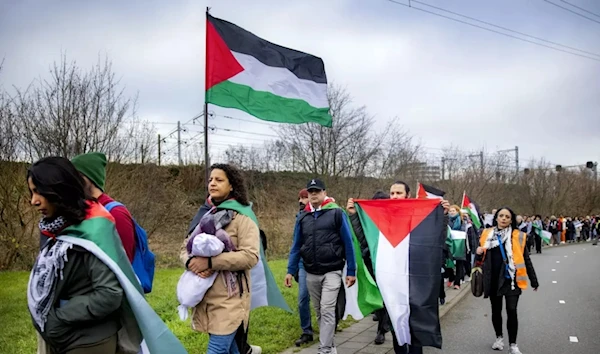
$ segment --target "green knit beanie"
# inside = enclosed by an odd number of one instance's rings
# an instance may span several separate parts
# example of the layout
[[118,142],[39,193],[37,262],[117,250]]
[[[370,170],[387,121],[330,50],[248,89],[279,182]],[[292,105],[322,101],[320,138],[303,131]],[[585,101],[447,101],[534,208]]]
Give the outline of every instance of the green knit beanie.
[[91,152],[93,153],[82,154],[74,157],[71,161],[77,170],[84,175],[101,190],[104,191],[106,176],[106,170],[107,160],[105,154],[98,152]]

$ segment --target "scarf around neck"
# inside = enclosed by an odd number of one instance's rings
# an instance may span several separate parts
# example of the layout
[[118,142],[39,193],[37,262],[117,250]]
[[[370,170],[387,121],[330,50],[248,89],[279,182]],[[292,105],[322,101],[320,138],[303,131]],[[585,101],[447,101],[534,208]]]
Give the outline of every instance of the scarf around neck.
[[331,209],[338,208],[340,207],[336,204],[334,199],[330,197],[326,197],[319,207],[315,208],[311,203],[309,203],[305,206],[304,211],[308,212],[312,212],[319,211],[323,209]]
[[463,230],[462,229],[462,225],[460,217],[460,214],[457,215],[453,217],[449,217],[449,219],[451,223],[451,229],[457,231]]
[[59,276],[63,280],[63,269],[65,264],[68,260],[67,255],[68,250],[73,246],[71,243],[60,240],[53,242],[60,231],[64,229],[67,224],[66,220],[61,216],[52,221],[42,219],[39,224],[40,233],[52,238],[43,247],[38,255],[30,276],[27,297],[29,310],[34,321],[43,333],[48,314],[54,303],[56,284]]
[[514,282],[516,273],[516,269],[513,256],[512,245],[512,228],[510,227],[500,230],[495,226],[491,231],[488,236],[486,240],[483,248],[490,250],[496,247],[499,247],[500,243],[498,240],[499,238],[502,242],[508,264],[508,272],[510,276],[511,280],[511,289],[514,290],[515,288]]

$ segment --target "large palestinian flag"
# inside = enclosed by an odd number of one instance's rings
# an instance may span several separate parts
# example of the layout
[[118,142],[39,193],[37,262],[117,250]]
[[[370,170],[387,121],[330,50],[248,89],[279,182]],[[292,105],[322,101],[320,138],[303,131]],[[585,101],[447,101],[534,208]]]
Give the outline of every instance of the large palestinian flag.
[[466,192],[464,192],[463,197],[461,208],[468,214],[473,224],[478,229],[482,228],[481,227],[481,223],[478,210],[476,204],[469,199],[469,198],[466,194]]
[[534,231],[546,244],[550,244],[551,238],[552,238],[552,234],[551,233],[547,231],[542,229],[542,228],[539,224],[533,223],[532,226]]
[[376,279],[397,338],[400,344],[411,344],[441,348],[442,342],[439,320],[438,298],[441,279],[442,250],[447,234],[447,227],[444,223],[443,209],[438,200],[432,199],[409,199],[405,200],[355,200],[356,207],[371,254]]
[[441,199],[445,196],[445,192],[432,186],[420,183],[419,182],[417,189],[417,198],[422,199]]
[[286,123],[301,123],[314,122],[328,127],[332,125],[327,96],[327,80],[322,59],[311,55],[271,43],[229,22],[215,18],[207,13],[206,34],[206,102],[222,107],[239,109],[262,120]]

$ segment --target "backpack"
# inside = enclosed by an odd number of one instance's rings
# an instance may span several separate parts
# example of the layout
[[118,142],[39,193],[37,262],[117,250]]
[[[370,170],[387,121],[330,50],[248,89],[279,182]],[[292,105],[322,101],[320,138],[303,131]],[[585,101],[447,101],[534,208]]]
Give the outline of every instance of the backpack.
[[[147,232],[132,218],[135,228],[135,252],[132,267],[143,289],[144,293],[151,293],[155,269],[155,255],[150,250],[148,246]],[[114,207],[125,206],[119,202],[114,201],[109,203],[105,207],[105,209],[110,212]]]

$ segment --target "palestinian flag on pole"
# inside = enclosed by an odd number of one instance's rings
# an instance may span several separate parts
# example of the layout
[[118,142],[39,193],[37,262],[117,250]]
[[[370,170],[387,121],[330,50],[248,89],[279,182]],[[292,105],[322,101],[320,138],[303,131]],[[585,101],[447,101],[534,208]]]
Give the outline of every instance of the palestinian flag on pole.
[[434,187],[420,183],[418,183],[417,192],[417,198],[420,199],[441,199],[445,196],[445,192]]
[[480,214],[475,203],[470,200],[466,194],[466,190],[463,195],[462,205],[461,206],[462,210],[466,212],[469,216],[473,224],[478,229],[482,228],[481,227]]
[[401,345],[406,343],[441,348],[442,342],[439,320],[438,296],[441,279],[442,251],[448,229],[444,222],[443,209],[438,200],[428,199],[408,199],[406,200],[355,200],[356,207],[371,254],[377,284],[381,293],[392,323],[396,337]]
[[153,353],[162,353],[185,354],[186,350],[178,339],[169,329],[144,298],[143,291],[129,262],[117,233],[112,215],[97,203],[91,203],[86,219],[79,224],[67,227],[61,233],[58,239],[82,247],[102,261],[116,276],[124,292],[125,296],[122,307],[121,322],[122,329],[119,333],[119,346],[127,352],[148,354]]
[[263,120],[284,123],[303,123],[314,122],[327,127],[332,127],[332,118],[329,112],[329,104],[327,96],[327,80],[322,59],[311,55],[271,43],[229,22],[215,18],[207,13],[206,30],[206,102],[222,107],[238,109]]
[[549,232],[545,230],[543,230],[541,226],[535,223],[532,223],[532,228],[533,226],[534,231],[546,244],[550,244],[551,238],[552,238],[552,234]]

